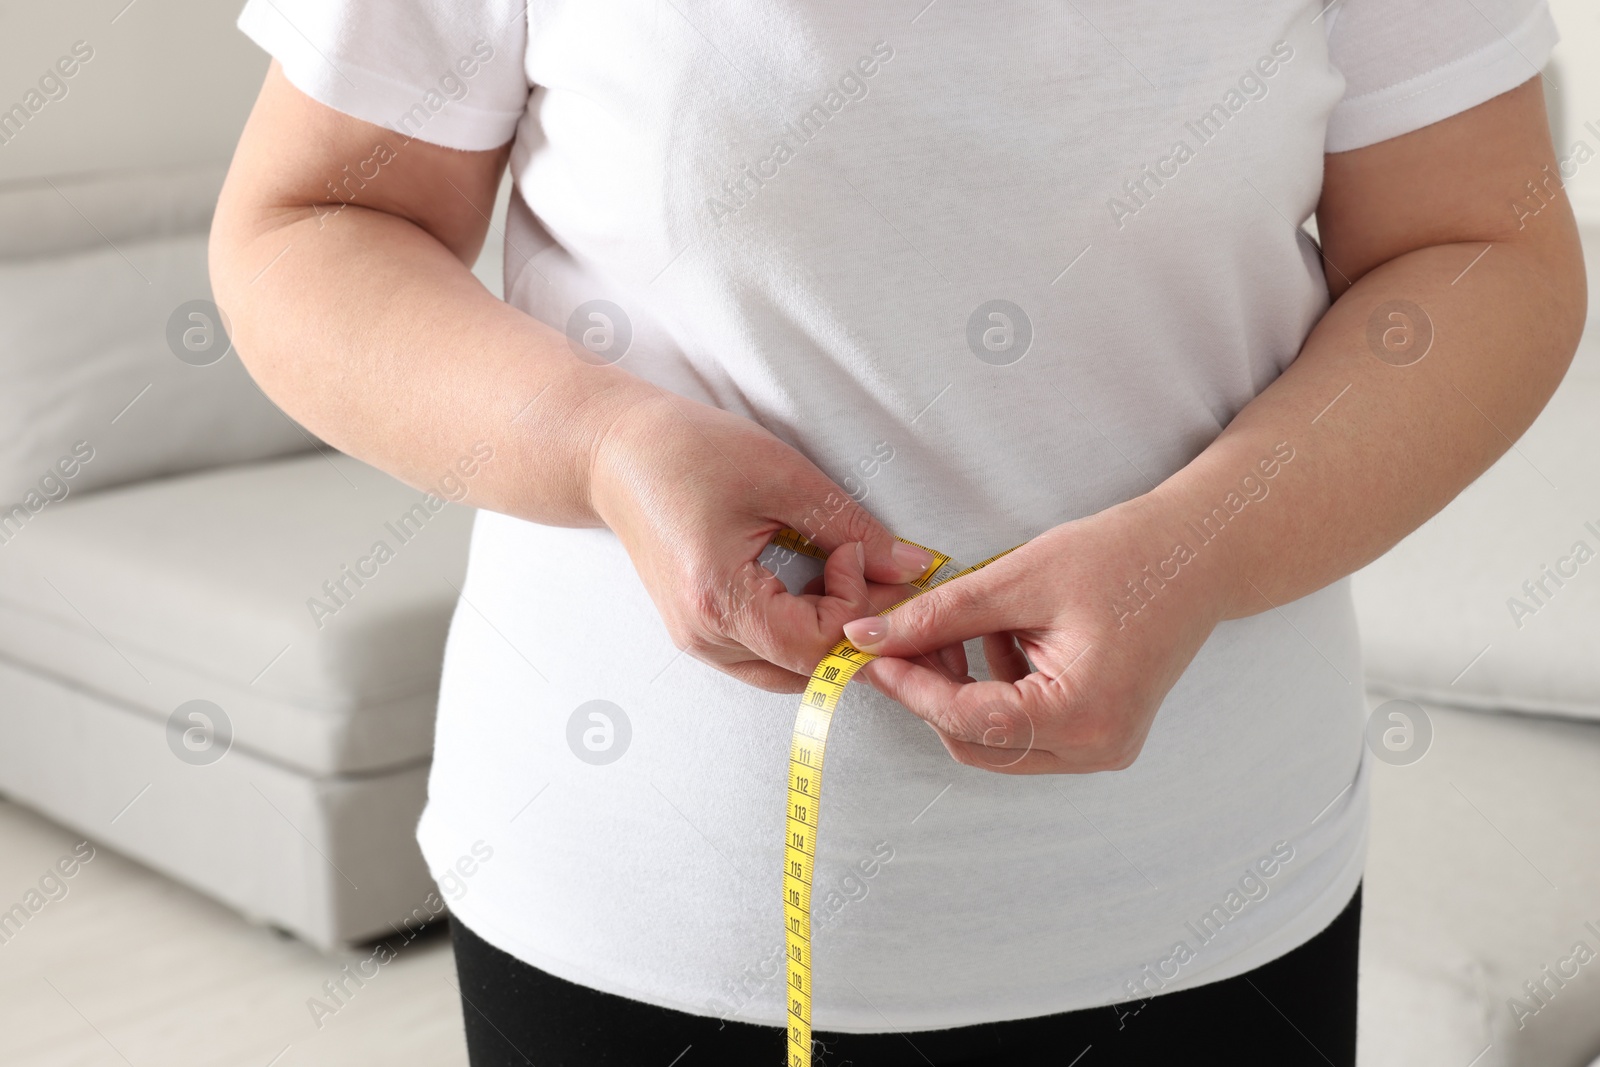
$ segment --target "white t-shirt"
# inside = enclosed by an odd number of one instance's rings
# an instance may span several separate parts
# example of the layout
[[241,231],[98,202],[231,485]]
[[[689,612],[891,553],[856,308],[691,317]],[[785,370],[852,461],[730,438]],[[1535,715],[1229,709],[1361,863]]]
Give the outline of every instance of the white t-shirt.
[[[665,387],[752,417],[801,450],[897,533],[972,562],[1142,492],[1184,465],[1293,360],[1328,303],[1317,252],[1299,227],[1317,205],[1324,152],[1357,148],[1451,116],[1532,78],[1557,39],[1543,0],[1223,1],[1205,9],[1164,0],[1021,3],[599,3],[583,0],[250,0],[239,22],[302,90],[335,109],[444,146],[483,150],[512,140],[515,187],[505,263],[508,301]],[[829,740],[815,895],[815,1026],[845,1032],[929,1029],[1082,1009],[1227,978],[1262,964],[1313,937],[1345,906],[1362,873],[1368,800],[1361,662],[1347,581],[1274,611],[1220,625],[1165,701],[1138,760],[1126,771],[1074,776],[1006,776],[954,764],[928,726],[873,689],[851,688]],[[675,650],[626,555],[609,531],[550,528],[482,512],[446,656],[422,849],[464,922],[510,954],[577,983],[690,1012],[784,1025],[781,882],[786,760],[797,699],[749,688]],[[1272,504],[1265,479],[1242,484],[1237,515]]]

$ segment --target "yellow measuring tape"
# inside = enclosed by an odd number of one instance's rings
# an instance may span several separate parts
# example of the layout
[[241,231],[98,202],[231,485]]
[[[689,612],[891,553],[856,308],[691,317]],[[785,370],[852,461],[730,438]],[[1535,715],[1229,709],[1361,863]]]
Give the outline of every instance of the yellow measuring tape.
[[[862,667],[876,657],[843,640],[833,647],[815,669],[801,699],[792,737],[789,765],[783,883],[788,990],[788,1040],[787,1067],[812,1067],[812,1028],[811,902],[825,746],[833,714],[848,683]],[[1002,557],[1004,552],[965,569],[943,553],[906,541],[933,554],[934,561],[922,576],[910,583],[919,591],[883,611],[882,615],[940,584],[978,570]],[[774,537],[772,544],[822,560],[828,554],[793,529],[784,529]]]

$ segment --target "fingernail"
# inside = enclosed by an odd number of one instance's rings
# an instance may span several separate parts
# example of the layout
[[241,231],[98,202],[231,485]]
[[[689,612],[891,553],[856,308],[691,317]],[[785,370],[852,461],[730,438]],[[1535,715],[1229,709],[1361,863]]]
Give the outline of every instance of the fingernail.
[[887,624],[880,618],[857,619],[844,625],[845,634],[852,644],[864,651],[869,651],[887,635]]
[[898,540],[891,549],[891,557],[894,562],[909,571],[915,571],[914,577],[921,576],[934,561],[934,556],[926,550]]
[[866,556],[864,543],[858,541],[855,546],[858,568],[864,571],[866,563]]

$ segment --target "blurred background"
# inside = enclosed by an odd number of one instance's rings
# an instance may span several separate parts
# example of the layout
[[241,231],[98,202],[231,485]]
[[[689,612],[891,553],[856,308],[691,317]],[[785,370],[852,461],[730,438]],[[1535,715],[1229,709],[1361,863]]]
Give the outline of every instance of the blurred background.
[[[464,567],[471,516],[322,446],[267,400],[244,373],[210,297],[204,254],[212,204],[268,60],[233,27],[239,4],[196,0],[91,0],[49,5],[0,0],[0,1062],[15,1067],[158,1065],[465,1064],[458,991],[441,917],[471,886],[471,870],[428,873],[412,837],[424,797],[439,658]],[[1357,578],[1378,767],[1362,944],[1361,1064],[1584,1067],[1600,1056],[1600,424],[1600,11],[1591,0],[1550,0],[1563,40],[1543,78],[1561,175],[1590,251],[1590,327],[1572,371],[1544,415],[1506,457],[1438,517]],[[506,187],[477,275],[499,293]]]

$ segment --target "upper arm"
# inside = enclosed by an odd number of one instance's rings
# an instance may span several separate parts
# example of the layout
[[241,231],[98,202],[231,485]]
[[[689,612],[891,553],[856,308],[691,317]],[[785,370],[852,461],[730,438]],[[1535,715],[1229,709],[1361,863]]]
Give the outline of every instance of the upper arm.
[[1561,184],[1549,135],[1540,81],[1537,77],[1447,119],[1365,147],[1327,155],[1317,220],[1331,293],[1335,298],[1367,272],[1405,253],[1429,246],[1460,243],[1514,243],[1574,282],[1581,303],[1583,289],[1582,260],[1574,221]]
[[482,248],[499,183],[509,156],[510,144],[483,151],[464,151],[432,144],[350,116],[314,100],[291,84],[274,60],[242,134],[219,202],[215,236],[224,241],[246,241],[286,223],[315,215],[321,219],[350,208],[374,210],[409,221],[433,237],[469,266]]

